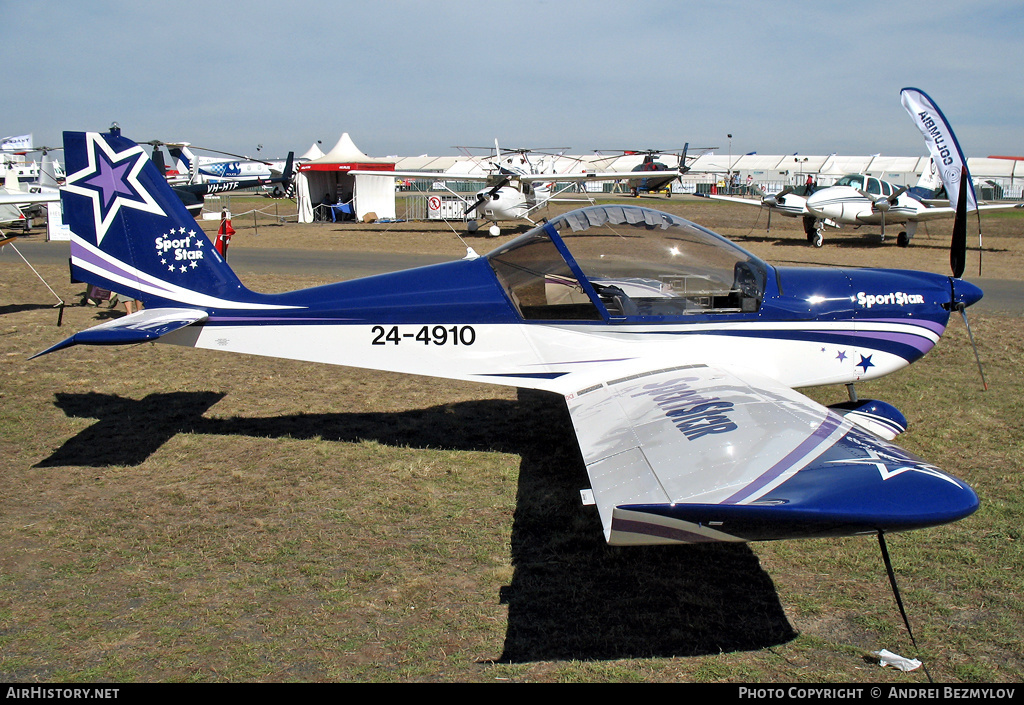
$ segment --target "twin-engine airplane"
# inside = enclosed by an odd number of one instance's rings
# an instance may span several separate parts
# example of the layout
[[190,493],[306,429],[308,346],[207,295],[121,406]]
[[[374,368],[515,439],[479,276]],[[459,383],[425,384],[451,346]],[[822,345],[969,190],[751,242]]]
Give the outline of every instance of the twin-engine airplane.
[[822,247],[826,228],[839,228],[843,225],[864,226],[881,226],[881,240],[885,239],[887,225],[903,225],[897,237],[897,245],[907,247],[921,222],[955,217],[956,211],[956,197],[962,172],[970,185],[968,192],[968,210],[992,210],[1018,208],[1019,204],[977,204],[964,157],[952,129],[932,100],[918,89],[906,88],[901,91],[901,101],[918,124],[932,154],[932,161],[950,198],[949,206],[934,205],[928,201],[936,194],[922,184],[932,184],[931,175],[926,172],[917,186],[909,188],[891,183],[866,174],[849,174],[842,177],[833,185],[816,191],[809,195],[800,192],[804,188],[786,188],[775,194],[762,194],[759,200],[708,194],[708,198],[764,207],[771,213],[777,212],[785,216],[802,218],[807,240],[816,247]]
[[69,180],[63,194],[65,217],[71,227],[71,276],[142,299],[146,309],[75,334],[40,355],[78,344],[121,345],[145,341],[546,390],[564,395],[592,486],[583,496],[595,502],[610,545],[746,541],[888,532],[933,526],[961,519],[977,509],[978,498],[968,485],[888,442],[906,427],[906,419],[889,404],[869,400],[822,407],[793,388],[869,380],[898,370],[923,356],[939,341],[951,313],[980,300],[981,290],[962,280],[962,252],[951,253],[960,266],[954,277],[898,270],[773,267],[705,228],[669,214],[634,206],[591,206],[559,215],[483,256],[279,294],[259,294],[243,286],[137,144],[113,133],[64,133]]

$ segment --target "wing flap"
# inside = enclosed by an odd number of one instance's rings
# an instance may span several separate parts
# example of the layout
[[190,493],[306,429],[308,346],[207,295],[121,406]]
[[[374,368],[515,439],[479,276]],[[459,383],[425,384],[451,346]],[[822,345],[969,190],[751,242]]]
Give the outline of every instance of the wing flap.
[[155,340],[167,334],[193,324],[204,321],[208,318],[208,314],[203,310],[179,308],[158,308],[143,310],[81,331],[35,355],[31,359],[75,345],[120,345],[135,344]]

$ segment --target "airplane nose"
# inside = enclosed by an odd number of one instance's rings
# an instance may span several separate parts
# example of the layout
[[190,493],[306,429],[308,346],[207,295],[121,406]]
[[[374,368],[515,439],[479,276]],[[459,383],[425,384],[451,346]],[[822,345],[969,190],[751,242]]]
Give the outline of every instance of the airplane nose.
[[977,302],[983,298],[983,290],[979,287],[966,281],[960,279],[955,279],[953,287],[955,303],[961,303],[965,306],[970,306]]
[[814,193],[806,199],[805,205],[808,211],[813,215],[821,217],[824,215],[824,198],[819,195],[821,192]]

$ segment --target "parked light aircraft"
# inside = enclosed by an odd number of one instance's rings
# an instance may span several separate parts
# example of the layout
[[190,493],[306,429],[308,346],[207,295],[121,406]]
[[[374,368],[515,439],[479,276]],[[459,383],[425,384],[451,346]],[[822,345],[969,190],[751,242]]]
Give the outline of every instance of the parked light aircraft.
[[[555,173],[550,163],[535,164],[531,159],[531,149],[502,150],[495,142],[495,159],[488,160],[486,173],[446,173],[418,171],[350,171],[355,175],[392,176],[396,178],[431,179],[438,181],[482,181],[487,185],[477,192],[475,200],[468,204],[464,214],[467,218],[474,212],[489,223],[488,233],[495,238],[500,234],[500,223],[506,221],[526,220],[535,225],[531,214],[544,206],[552,199],[579,183],[590,181],[622,179],[632,172],[601,172]],[[476,231],[478,226],[475,219],[469,218],[467,224],[470,233]],[[664,177],[675,178],[681,173],[677,170],[665,170]],[[560,183],[570,184],[559,189],[555,185]]]
[[[935,196],[932,173],[924,172],[918,185],[912,188],[896,185],[866,174],[851,174],[843,176],[832,186],[815,191],[809,195],[795,193],[796,189],[786,188],[776,194],[761,194],[760,200],[714,195],[708,198],[755,205],[769,209],[769,228],[771,211],[776,211],[786,216],[802,218],[807,240],[817,248],[823,245],[825,227],[838,228],[842,225],[879,225],[884,242],[886,225],[899,224],[905,228],[897,235],[897,244],[902,247],[908,246],[920,222],[955,217],[955,201],[948,205],[936,205],[929,200]],[[931,127],[921,127],[932,154],[932,164],[937,170],[948,195],[954,198],[961,182],[960,172],[967,172],[965,159],[951,128],[931,99],[917,89],[906,88],[901,91],[901,100],[908,106],[908,96],[918,96],[928,107],[927,111],[918,110]],[[1020,204],[976,204],[973,185],[967,173],[969,202],[968,210],[991,210],[1019,208]],[[942,152],[933,149],[935,142],[929,133],[929,129],[942,135]],[[914,110],[909,107],[912,117],[918,119]],[[956,167],[951,171],[946,164]]]
[[[786,189],[776,194],[762,194],[760,200],[719,195],[706,195],[711,199],[728,201],[763,207],[786,216],[802,218],[808,242],[819,248],[823,245],[825,228],[838,228],[844,225],[876,225],[881,227],[880,237],[884,242],[887,225],[903,225],[897,237],[897,244],[902,247],[908,246],[920,222],[953,218],[956,210],[950,206],[931,205],[925,202],[931,197],[912,193],[906,186],[899,186],[866,174],[849,174],[840,178],[834,185],[815,191],[808,197]],[[976,207],[981,210],[995,210],[1021,208],[1020,204],[1008,203],[1004,204],[980,204]]]
[[853,399],[827,408],[794,390],[811,385],[852,384],[897,371],[923,356],[939,341],[951,314],[981,299],[982,290],[960,279],[963,253],[951,250],[955,276],[882,269],[783,268],[769,265],[721,236],[676,216],[637,206],[590,206],[560,215],[482,256],[279,294],[260,294],[244,287],[138,145],[114,132],[64,134],[68,176],[62,202],[71,231],[71,277],[140,298],[145,309],[82,331],[38,354],[77,345],[124,345],[145,341],[546,390],[564,396],[592,485],[582,496],[596,504],[608,544],[629,545],[824,537],[914,529],[955,521],[975,512],[979,499],[968,485],[889,442],[906,427],[906,419],[888,403]]
[[58,177],[59,173],[58,165],[50,154],[55,149],[49,148],[38,148],[43,152],[36,182],[31,184],[23,184],[16,177],[0,189],[0,223],[10,223],[40,214],[45,203],[60,201]]

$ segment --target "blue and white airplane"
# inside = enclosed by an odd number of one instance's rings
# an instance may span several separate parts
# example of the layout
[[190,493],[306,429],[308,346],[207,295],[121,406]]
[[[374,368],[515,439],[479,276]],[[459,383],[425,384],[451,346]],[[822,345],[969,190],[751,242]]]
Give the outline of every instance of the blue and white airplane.
[[238,279],[138,145],[114,132],[64,134],[68,180],[61,197],[71,232],[71,276],[141,299],[146,309],[81,331],[39,355],[76,345],[122,345],[153,341],[200,348],[539,389],[563,395],[591,481],[583,502],[596,504],[608,543],[618,545],[747,541],[892,532],[940,525],[971,515],[980,503],[970,486],[889,442],[907,426],[903,415],[885,402],[849,401],[826,408],[794,389],[815,385],[849,385],[895,372],[923,356],[940,340],[951,314],[981,299],[981,289],[961,280],[963,253],[951,253],[961,265],[953,277],[899,270],[774,267],[699,225],[666,213],[635,206],[590,206],[555,217],[486,255],[280,294],[256,294]]

